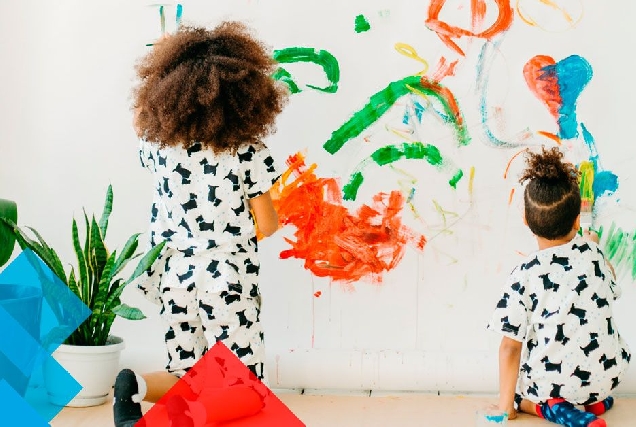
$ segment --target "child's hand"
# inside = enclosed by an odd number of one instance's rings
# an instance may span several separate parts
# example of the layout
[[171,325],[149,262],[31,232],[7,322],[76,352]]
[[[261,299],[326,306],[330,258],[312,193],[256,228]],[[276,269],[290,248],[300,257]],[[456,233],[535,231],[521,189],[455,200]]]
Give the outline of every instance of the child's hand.
[[509,408],[504,410],[508,413],[508,420],[512,420],[516,418],[517,416],[517,411],[513,408]]
[[585,230],[583,233],[583,238],[586,240],[591,241],[597,244],[599,243],[599,238],[597,233],[591,230]]

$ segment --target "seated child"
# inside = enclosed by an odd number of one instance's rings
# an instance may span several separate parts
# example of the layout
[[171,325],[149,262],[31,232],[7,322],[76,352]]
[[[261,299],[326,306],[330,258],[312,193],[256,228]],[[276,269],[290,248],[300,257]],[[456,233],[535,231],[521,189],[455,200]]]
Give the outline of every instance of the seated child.
[[[518,410],[567,426],[605,427],[605,421],[597,417],[612,407],[613,399],[610,395],[624,376],[631,356],[630,350],[618,332],[613,316],[613,303],[620,295],[613,269],[598,245],[598,237],[589,233],[579,236],[581,200],[576,167],[562,160],[563,154],[556,148],[536,154],[529,152],[527,167],[519,182],[529,181],[524,191],[525,211],[524,221],[536,237],[539,249],[520,263],[512,272],[487,328],[503,335],[499,351],[500,393],[499,408],[509,413],[509,419],[514,419]],[[584,410],[577,409],[575,405],[583,406]]]

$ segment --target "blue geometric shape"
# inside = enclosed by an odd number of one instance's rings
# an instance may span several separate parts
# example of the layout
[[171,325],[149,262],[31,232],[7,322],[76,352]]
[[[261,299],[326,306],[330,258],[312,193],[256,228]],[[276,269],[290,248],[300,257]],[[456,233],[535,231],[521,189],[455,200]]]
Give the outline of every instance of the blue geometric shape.
[[50,427],[48,422],[43,419],[6,381],[0,379],[0,420],[2,425],[13,426],[44,427]]
[[[47,375],[55,381],[60,388],[56,392],[56,399],[64,404],[72,400],[82,388],[77,382],[51,355],[68,337],[83,322],[90,316],[91,312],[60,278],[34,253],[27,249],[22,253],[0,273],[0,365],[0,398],[4,409],[0,413],[0,425],[18,425],[31,426],[48,425],[44,420],[51,421],[63,407],[51,404],[33,389],[25,390],[34,373],[41,373],[42,366],[46,361]],[[12,419],[17,422],[8,424]],[[13,404],[5,406],[8,401]]]
[[51,354],[91,314],[89,309],[69,288],[65,283],[60,280],[46,264],[40,260],[38,256],[30,250],[26,249],[0,273],[0,286],[7,283],[21,286],[34,287],[41,290],[43,297],[42,304],[40,330],[40,340]]

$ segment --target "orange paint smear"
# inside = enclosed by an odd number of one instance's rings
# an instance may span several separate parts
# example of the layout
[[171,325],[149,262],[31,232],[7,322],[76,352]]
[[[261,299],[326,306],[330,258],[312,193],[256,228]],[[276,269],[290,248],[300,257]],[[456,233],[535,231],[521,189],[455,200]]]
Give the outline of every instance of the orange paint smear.
[[398,191],[374,195],[372,205],[362,205],[354,215],[342,204],[341,190],[334,178],[320,178],[315,175],[316,164],[306,167],[303,154],[298,153],[289,157],[287,161],[289,168],[271,190],[272,197],[281,225],[292,225],[296,227],[295,240],[284,239],[292,247],[279,253],[282,259],[292,258],[305,259],[304,267],[319,277],[329,277],[336,281],[348,283],[364,279],[377,283],[382,282],[382,274],[395,268],[403,257],[407,243],[422,251],[427,241],[424,235],[417,234],[402,224],[401,213],[405,204],[405,197]]
[[448,63],[445,57],[441,57],[436,66],[436,70],[431,77],[431,81],[441,82],[441,80],[448,76],[455,75],[455,68],[458,64],[458,60]]
[[314,293],[314,296],[318,298],[319,297],[320,297],[322,293],[321,291],[318,291]]
[[553,133],[548,132],[544,131],[538,131],[537,133],[548,138],[553,140],[556,144],[561,145],[561,140],[559,136]]
[[[509,0],[495,0],[499,12],[496,21],[489,27],[482,31],[478,32],[468,30],[455,26],[453,26],[439,19],[439,16],[446,0],[431,0],[429,7],[426,24],[429,29],[436,32],[439,38],[450,48],[454,50],[461,55],[465,56],[464,52],[452,39],[464,37],[475,37],[479,38],[490,39],[496,35],[505,31],[510,27],[513,21],[514,14]],[[482,0],[471,0],[471,21],[474,27],[476,22],[482,21],[486,13],[486,3]]]
[[527,151],[527,149],[522,149],[524,150],[521,150],[514,155],[512,157],[509,161],[506,167],[504,174],[504,179],[507,179],[507,176],[512,163],[516,157],[517,157],[522,153]]
[[473,31],[478,31],[481,27],[484,21],[487,9],[485,0],[471,0],[472,21]]
[[515,190],[513,187],[510,192],[509,198],[508,205],[511,205],[512,203],[515,191]]

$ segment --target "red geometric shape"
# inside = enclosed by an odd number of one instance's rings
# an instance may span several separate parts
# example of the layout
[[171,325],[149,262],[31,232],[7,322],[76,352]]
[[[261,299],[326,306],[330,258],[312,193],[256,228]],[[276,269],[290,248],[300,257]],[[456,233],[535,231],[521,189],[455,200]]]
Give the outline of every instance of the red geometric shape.
[[544,103],[554,118],[558,120],[563,102],[560,91],[560,87],[558,77],[553,69],[556,63],[552,57],[544,55],[537,55],[529,60],[525,65],[523,71],[526,82],[529,87],[536,97]]
[[[189,425],[196,427],[297,427],[305,426],[223,343],[219,341],[187,372],[144,416],[135,427],[179,427]],[[195,423],[185,423],[179,419],[184,414],[188,415]]]

